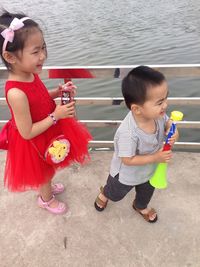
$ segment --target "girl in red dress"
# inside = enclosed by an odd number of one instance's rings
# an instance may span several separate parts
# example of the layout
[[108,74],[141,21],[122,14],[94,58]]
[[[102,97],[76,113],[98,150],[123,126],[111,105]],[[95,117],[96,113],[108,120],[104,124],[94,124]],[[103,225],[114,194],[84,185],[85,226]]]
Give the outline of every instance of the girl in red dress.
[[[8,70],[9,75],[5,87],[5,93],[7,102],[11,112],[11,119],[6,126],[8,133],[7,156],[5,170],[5,185],[12,191],[23,191],[29,189],[39,189],[38,203],[39,207],[43,208],[54,214],[62,214],[66,212],[67,208],[66,204],[57,200],[54,195],[63,192],[64,186],[60,183],[52,185],[52,179],[55,174],[56,170],[68,166],[73,162],[84,163],[89,157],[87,146],[91,136],[85,127],[74,118],[75,114],[75,101],[62,105],[56,105],[53,99],[61,95],[61,86],[48,92],[45,86],[41,81],[38,75],[42,70],[43,65],[47,55],[46,46],[41,29],[37,23],[23,14],[12,14],[6,11],[0,17],[0,51],[2,59]],[[70,82],[65,85],[69,89],[74,90],[75,86]]]

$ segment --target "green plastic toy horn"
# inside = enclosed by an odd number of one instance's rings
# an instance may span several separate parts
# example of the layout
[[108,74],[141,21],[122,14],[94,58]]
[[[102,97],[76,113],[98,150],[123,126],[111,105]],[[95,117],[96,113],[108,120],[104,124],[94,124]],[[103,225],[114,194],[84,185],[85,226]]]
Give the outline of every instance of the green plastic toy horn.
[[[168,164],[166,163],[159,163],[153,175],[150,179],[149,181],[152,186],[158,189],[163,189],[167,187],[167,168]],[[173,111],[172,110],[170,119],[174,121],[173,122],[170,128],[167,138],[163,147],[163,151],[170,150],[171,148],[170,144],[169,143],[169,138],[175,133],[176,129],[176,121],[181,121],[183,117],[183,113],[179,111]]]

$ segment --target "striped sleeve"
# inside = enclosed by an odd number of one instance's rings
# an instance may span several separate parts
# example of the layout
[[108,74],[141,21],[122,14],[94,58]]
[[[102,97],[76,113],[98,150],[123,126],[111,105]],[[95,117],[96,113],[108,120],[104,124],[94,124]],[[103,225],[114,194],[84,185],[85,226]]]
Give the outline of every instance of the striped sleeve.
[[122,132],[124,133],[119,133],[119,134],[116,141],[117,147],[118,157],[131,157],[135,155],[136,155],[137,143],[137,137],[130,134],[130,132]]

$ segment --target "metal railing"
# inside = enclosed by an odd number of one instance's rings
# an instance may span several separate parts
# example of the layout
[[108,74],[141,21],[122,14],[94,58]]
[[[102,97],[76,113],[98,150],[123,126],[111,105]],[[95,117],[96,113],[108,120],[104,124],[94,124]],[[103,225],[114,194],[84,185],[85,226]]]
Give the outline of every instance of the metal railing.
[[[62,78],[66,80],[69,79],[92,79],[96,78],[101,79],[109,79],[122,78],[133,68],[137,66],[133,65],[131,66],[92,66],[84,67],[86,66],[72,67],[59,67],[55,66],[53,67],[45,67],[40,75],[42,79],[47,79]],[[200,64],[194,64],[192,65],[188,64],[186,65],[151,65],[151,67],[160,71],[164,74],[166,78],[173,77],[182,77],[186,78],[199,77],[200,79]],[[77,105],[110,105],[117,106],[124,105],[124,99],[121,97],[77,97],[75,99]],[[168,97],[168,103],[172,105],[200,106],[200,97]],[[122,120],[80,120],[90,128],[111,127],[118,127]],[[177,142],[175,145],[176,148],[180,148],[186,150],[190,149],[199,150],[200,148],[200,142]],[[200,129],[200,121],[181,121],[177,122],[178,128],[191,129]],[[90,142],[90,147],[107,148],[113,147],[113,141],[111,140],[104,141],[98,140],[94,140]],[[1,67],[0,70],[0,79],[6,79],[7,75],[7,72],[5,68]],[[5,98],[1,96],[0,101],[0,106],[6,106],[7,104]],[[6,120],[0,120],[0,126],[3,126],[6,122]],[[58,98],[57,101],[61,101]]]

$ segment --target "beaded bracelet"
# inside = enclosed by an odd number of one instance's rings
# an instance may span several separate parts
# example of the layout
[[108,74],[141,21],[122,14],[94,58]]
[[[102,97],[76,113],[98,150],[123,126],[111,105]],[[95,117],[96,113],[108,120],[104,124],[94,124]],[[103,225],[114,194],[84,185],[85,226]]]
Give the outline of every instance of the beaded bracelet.
[[50,115],[48,116],[52,119],[54,126],[57,122],[57,120],[53,114],[52,113],[47,115]]

